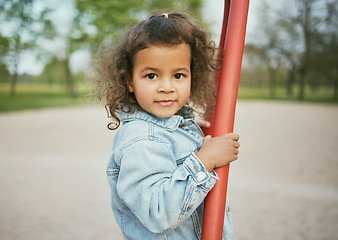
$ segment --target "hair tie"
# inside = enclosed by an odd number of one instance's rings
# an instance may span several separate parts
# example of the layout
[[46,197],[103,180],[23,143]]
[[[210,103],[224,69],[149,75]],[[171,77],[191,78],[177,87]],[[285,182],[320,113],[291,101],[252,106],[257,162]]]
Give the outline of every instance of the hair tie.
[[168,19],[168,13],[162,13],[162,16],[166,19]]

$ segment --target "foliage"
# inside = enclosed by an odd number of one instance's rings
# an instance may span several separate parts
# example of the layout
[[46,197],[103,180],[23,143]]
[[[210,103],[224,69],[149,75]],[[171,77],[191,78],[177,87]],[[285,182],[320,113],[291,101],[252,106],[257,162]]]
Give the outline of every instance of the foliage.
[[[45,106],[65,105],[77,103],[80,99],[67,99],[68,96],[77,96],[81,99],[84,93],[83,88],[83,73],[76,75],[70,71],[69,60],[74,52],[81,50],[90,51],[93,55],[100,47],[114,43],[128,29],[137,22],[152,13],[157,14],[173,11],[183,11],[192,15],[208,28],[202,20],[202,0],[107,0],[67,0],[63,2],[65,8],[74,10],[74,14],[69,24],[62,26],[62,32],[56,32],[56,23],[51,20],[52,6],[49,1],[37,0],[0,0],[0,110],[34,108]],[[319,101],[338,101],[338,46],[338,9],[337,0],[284,0],[286,6],[280,10],[275,10],[272,2],[265,0],[259,26],[255,30],[258,41],[245,44],[244,59],[241,77],[239,97],[246,99],[265,98]],[[18,76],[18,67],[23,53],[29,51],[40,57],[42,52],[39,39],[57,39],[64,41],[64,47],[52,56],[44,52],[48,61],[43,72],[40,76]],[[12,96],[18,87],[16,98],[10,98],[8,88],[12,87]],[[21,82],[31,81],[35,90]],[[42,84],[41,89],[38,84]]]
[[76,43],[89,44],[91,52],[94,53],[98,50],[102,42],[109,45],[123,34],[126,30],[137,22],[144,18],[149,14],[159,10],[167,11],[180,10],[185,10],[193,15],[198,19],[201,20],[201,16],[202,0],[191,0],[187,1],[175,0],[135,0],[123,1],[117,0],[111,1],[99,0],[95,1],[87,0],[77,0],[76,3],[77,14],[75,18],[76,22],[76,36],[72,41]]
[[[52,108],[72,106],[80,106],[92,102],[91,98],[87,95],[92,91],[86,86],[81,83],[77,85],[78,93],[79,97],[75,99],[69,97],[64,89],[58,85],[42,84],[40,82],[36,84],[32,83],[18,83],[17,93],[16,98],[11,98],[8,94],[8,84],[4,83],[0,83],[0,114],[4,112],[27,110],[46,108]],[[257,87],[253,86],[246,87],[240,86],[238,96],[239,100],[271,100],[269,88],[265,85]],[[319,88],[314,94],[308,86],[305,90],[305,93],[310,96],[305,101],[314,102],[332,103],[337,104],[338,100],[332,99],[329,94],[332,90],[323,88]],[[280,101],[297,101],[297,97],[289,97],[282,86],[276,86],[276,95],[274,99]]]
[[7,82],[9,82],[10,76],[11,76],[9,71],[8,71],[7,67],[4,63],[0,62],[0,83]]
[[[65,66],[66,62],[65,59],[60,59],[56,57],[53,57],[50,61],[50,62],[46,64],[42,73],[38,76],[36,76],[32,77],[32,81],[37,84],[39,83],[44,84],[47,86],[63,88],[64,90],[66,87],[67,83],[64,77]],[[73,80],[75,84],[83,82],[84,74],[85,73],[79,72],[81,73],[73,74]]]
[[[323,0],[293,0],[281,10],[277,11],[273,10],[272,6],[266,3],[263,8],[267,10],[261,14],[264,19],[271,19],[267,21],[262,20],[258,31],[260,38],[266,40],[259,43],[247,44],[245,51],[245,57],[249,63],[244,70],[254,72],[257,68],[257,72],[250,77],[252,81],[256,81],[253,76],[262,74],[262,67],[263,65],[268,76],[267,80],[270,90],[271,97],[275,96],[275,88],[278,87],[278,82],[284,84],[287,95],[292,98],[295,88],[298,93],[298,99],[303,100],[315,91],[320,88],[333,88],[332,97],[337,100],[338,82],[338,75],[337,50],[338,38],[337,34],[338,22],[338,7],[335,0],[321,1]],[[304,91],[308,85],[312,89],[311,93]],[[297,82],[298,88],[293,87]],[[260,77],[259,81],[264,80]]]
[[53,57],[50,61],[50,62],[46,64],[42,73],[37,77],[35,77],[35,81],[40,83],[52,85],[50,86],[65,84],[64,79],[64,60],[60,60],[56,57]]
[[36,43],[37,38],[41,36],[46,38],[54,36],[54,30],[52,27],[51,21],[46,18],[50,9],[45,8],[37,14],[34,11],[34,3],[37,1],[31,0],[12,0],[8,1],[0,0],[0,20],[4,25],[2,26],[2,30],[7,32],[7,36],[1,35],[0,38],[1,43],[5,43],[0,50],[1,50],[1,62],[7,64],[12,67],[13,77],[11,83],[11,95],[15,96],[16,84],[18,77],[18,66],[20,62],[22,53],[27,50],[31,50],[38,47]]
[[[65,28],[61,37],[65,43],[64,56],[61,60],[63,67],[57,75],[63,74],[62,78],[66,84],[68,93],[72,98],[77,96],[74,82],[74,78],[69,65],[71,55],[78,50],[84,49],[93,53],[97,52],[102,42],[109,45],[116,39],[122,35],[125,31],[127,26],[134,24],[154,9],[160,7],[170,9],[177,9],[188,8],[199,17],[201,17],[202,0],[192,0],[186,1],[170,0],[133,0],[127,1],[115,0],[109,1],[99,0],[95,1],[83,0],[78,0],[74,2],[75,6],[75,11],[73,21],[69,24],[68,28]],[[48,73],[48,68],[50,68],[50,64],[54,64],[56,60],[52,58],[45,68],[43,75],[50,77],[51,82],[55,81],[51,73]]]

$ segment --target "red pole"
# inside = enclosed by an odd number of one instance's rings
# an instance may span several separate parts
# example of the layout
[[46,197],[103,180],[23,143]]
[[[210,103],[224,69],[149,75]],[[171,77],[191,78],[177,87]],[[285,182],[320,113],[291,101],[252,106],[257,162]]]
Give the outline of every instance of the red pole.
[[[227,133],[233,132],[234,121],[240,74],[245,38],[246,26],[249,4],[249,0],[231,0],[227,26],[227,30],[225,36],[225,44],[218,91],[216,109],[213,130],[213,136],[218,136]],[[228,182],[229,165],[215,169],[220,179],[209,193],[205,201],[202,231],[202,240],[221,240],[222,238],[224,217],[226,201]],[[226,5],[227,0],[224,1]],[[224,14],[227,14],[225,10]]]
[[[225,42],[225,39],[227,28],[229,14],[230,4],[230,0],[225,0],[224,3],[224,11],[223,18],[222,29],[219,42],[219,47],[220,51],[218,52],[217,59],[221,59],[223,54]],[[209,121],[211,125],[210,127],[206,128],[203,129],[204,134],[205,136],[209,135],[213,135],[213,129],[215,117],[215,110],[209,110],[206,116],[205,120]],[[216,72],[214,76],[214,80],[215,86],[219,85],[221,71],[220,67]]]

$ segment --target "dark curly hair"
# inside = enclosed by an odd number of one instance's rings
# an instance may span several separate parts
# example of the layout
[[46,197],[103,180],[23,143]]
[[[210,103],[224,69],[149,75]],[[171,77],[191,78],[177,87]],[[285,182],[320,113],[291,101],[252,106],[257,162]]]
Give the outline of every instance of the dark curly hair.
[[106,108],[109,115],[113,118],[114,122],[108,124],[108,128],[114,130],[120,125],[118,114],[119,110],[130,112],[134,112],[139,106],[133,93],[129,92],[128,85],[132,80],[133,58],[139,51],[153,45],[171,46],[185,43],[189,45],[191,50],[191,90],[189,102],[194,108],[199,109],[202,113],[206,111],[207,106],[210,106],[210,101],[214,95],[214,86],[212,78],[212,74],[218,61],[214,58],[216,49],[214,42],[208,40],[208,33],[196,22],[188,16],[184,14],[174,12],[168,14],[154,15],[145,20],[140,22],[126,33],[121,42],[107,49],[100,51],[98,55],[100,64],[98,67],[98,78],[97,85],[101,94],[105,96],[106,100]]

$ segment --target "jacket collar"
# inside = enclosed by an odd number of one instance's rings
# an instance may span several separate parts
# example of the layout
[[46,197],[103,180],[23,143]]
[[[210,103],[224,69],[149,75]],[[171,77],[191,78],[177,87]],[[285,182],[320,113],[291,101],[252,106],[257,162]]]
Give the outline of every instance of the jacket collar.
[[124,109],[119,111],[119,118],[122,123],[127,122],[135,120],[140,120],[147,121],[166,129],[170,131],[174,131],[175,130],[182,125],[191,124],[190,120],[194,120],[195,116],[192,108],[187,105],[185,105],[178,111],[178,115],[173,115],[172,117],[168,118],[161,118],[154,115],[140,108],[138,108],[135,112],[131,113],[126,112],[130,109],[126,107]]
[[127,122],[137,120],[147,121],[166,129],[169,131],[173,131],[177,129],[184,120],[182,116],[178,115],[173,115],[172,117],[168,118],[160,118],[147,112],[143,110],[138,110],[133,113],[128,113],[121,111],[119,111],[119,117],[120,121],[124,123]]

